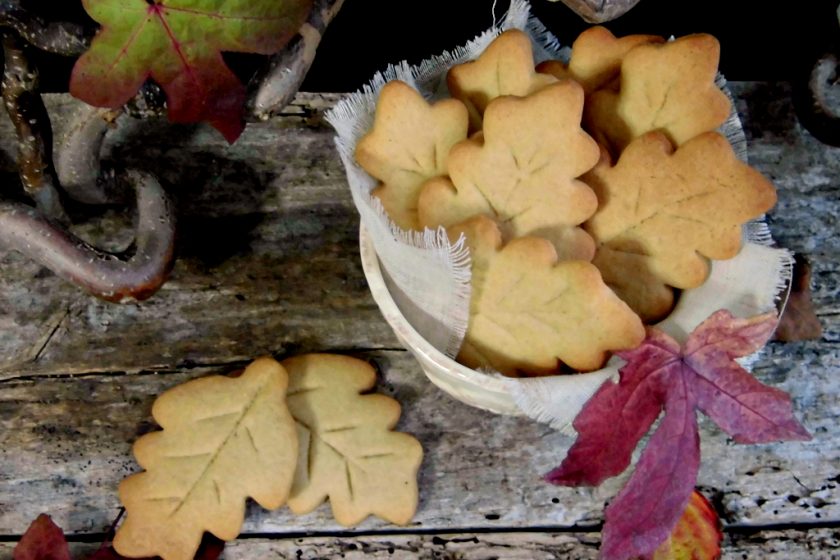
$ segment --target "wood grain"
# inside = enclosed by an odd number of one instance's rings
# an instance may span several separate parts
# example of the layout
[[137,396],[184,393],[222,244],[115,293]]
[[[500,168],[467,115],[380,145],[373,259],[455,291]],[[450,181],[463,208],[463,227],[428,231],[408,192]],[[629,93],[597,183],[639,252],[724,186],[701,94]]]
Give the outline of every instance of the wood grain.
[[[373,360],[381,374],[379,390],[395,396],[405,407],[400,428],[418,435],[427,454],[421,472],[421,504],[414,523],[403,536],[329,537],[281,540],[249,538],[230,545],[229,557],[282,557],[303,549],[311,557],[332,557],[370,549],[383,558],[389,547],[468,558],[551,557],[594,557],[603,508],[623,482],[615,478],[597,489],[552,488],[539,476],[558,463],[571,440],[537,423],[480,412],[450,399],[427,382],[417,364],[399,345],[370,298],[358,260],[356,216],[321,112],[334,98],[308,95],[280,118],[250,126],[237,144],[228,147],[212,130],[159,125],[116,133],[105,153],[116,161],[153,167],[177,197],[181,229],[179,260],[169,284],[149,302],[122,306],[107,305],[82,294],[17,254],[0,251],[0,535],[20,535],[39,512],[48,511],[71,535],[82,536],[103,532],[117,513],[116,484],[135,468],[129,444],[151,428],[149,408],[155,396],[170,386],[200,375],[232,369],[263,353],[282,357],[310,350],[347,352]],[[752,531],[729,534],[725,558],[836,558],[840,502],[840,401],[840,303],[840,237],[835,234],[840,207],[840,150],[820,144],[794,122],[786,85],[732,84],[750,137],[750,161],[777,183],[780,203],[769,219],[779,243],[808,256],[813,268],[813,301],[824,330],[822,340],[770,345],[755,371],[760,380],[791,392],[797,414],[815,437],[811,442],[749,446],[735,445],[708,422],[702,421],[703,463],[698,483],[731,529]],[[251,506],[244,532],[260,535],[341,531],[324,507],[297,519],[284,510],[268,513]],[[130,217],[111,209],[84,218],[77,231],[112,247],[126,246],[131,240]],[[11,153],[8,123],[0,120],[0,163]],[[48,100],[55,114],[66,115],[74,103],[63,96]],[[444,537],[408,535],[415,530],[458,534],[443,545]],[[378,520],[366,520],[360,531],[390,529]],[[545,533],[510,533],[505,530],[537,528]],[[828,527],[805,531],[796,528],[805,523]],[[760,529],[781,524],[792,529],[773,531]],[[11,548],[0,543],[0,557]]]
[[[523,532],[519,533],[499,532],[495,533],[445,533],[434,535],[412,535],[396,534],[369,536],[314,536],[271,539],[267,538],[240,539],[227,544],[224,554],[225,560],[278,559],[323,560],[412,560],[418,558],[433,558],[437,560],[554,560],[558,558],[573,558],[577,560],[594,560],[598,558],[599,533],[581,532]],[[833,560],[840,554],[840,530],[822,528],[805,531],[761,531],[749,535],[731,534],[725,535],[723,560],[763,559],[768,560],[788,560],[792,558],[806,558],[816,560]],[[96,551],[99,545],[88,543],[71,543],[70,547],[74,558],[82,558]],[[14,543],[0,543],[0,559],[10,558]]]

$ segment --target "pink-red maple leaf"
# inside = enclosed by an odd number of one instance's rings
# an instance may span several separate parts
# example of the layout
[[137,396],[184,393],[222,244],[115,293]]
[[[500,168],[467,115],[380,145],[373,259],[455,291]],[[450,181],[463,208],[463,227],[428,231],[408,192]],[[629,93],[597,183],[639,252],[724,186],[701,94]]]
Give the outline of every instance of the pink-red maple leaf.
[[604,558],[622,560],[651,554],[670,533],[685,508],[695,483],[700,459],[699,440],[695,409],[701,410],[739,443],[756,443],[780,440],[808,440],[810,436],[794,417],[790,399],[786,393],[760,383],[734,360],[759,350],[772,333],[777,321],[773,313],[741,320],[723,310],[712,315],[691,334],[683,348],[672,338],[655,329],[649,329],[647,338],[638,348],[618,354],[628,362],[621,370],[619,383],[606,382],[585,406],[574,422],[578,437],[562,464],[545,477],[550,482],[567,486],[594,485],[623,471],[629,464],[632,451],[663,409],[664,416],[641,455],[633,475],[606,510],[601,552]]
[[245,99],[245,88],[224,62],[221,52],[272,54],[280,50],[297,31],[308,15],[312,0],[82,0],[87,13],[102,26],[87,52],[78,59],[71,76],[70,91],[72,95],[94,106],[117,108],[126,103],[151,76],[166,92],[170,120],[174,122],[208,121],[232,143],[244,128],[242,111]]

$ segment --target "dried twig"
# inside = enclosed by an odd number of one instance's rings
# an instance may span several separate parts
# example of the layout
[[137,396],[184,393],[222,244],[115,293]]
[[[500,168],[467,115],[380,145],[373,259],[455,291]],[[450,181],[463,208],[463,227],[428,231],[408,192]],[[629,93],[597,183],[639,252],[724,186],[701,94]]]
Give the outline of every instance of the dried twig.
[[58,275],[84,288],[98,297],[113,302],[122,302],[145,299],[150,296],[162,285],[170,269],[174,252],[175,219],[171,204],[164,191],[152,175],[131,169],[126,177],[136,190],[138,222],[133,255],[126,259],[100,251],[62,229],[43,217],[33,208],[16,203],[0,202],[0,243],[11,249],[17,250],[50,269]]
[[249,96],[246,106],[246,118],[265,120],[288,105],[296,94],[314,60],[317,48],[327,27],[341,8],[344,0],[315,0],[309,18],[301,27],[297,34],[282,51],[271,58],[265,69],[254,76],[249,85]]

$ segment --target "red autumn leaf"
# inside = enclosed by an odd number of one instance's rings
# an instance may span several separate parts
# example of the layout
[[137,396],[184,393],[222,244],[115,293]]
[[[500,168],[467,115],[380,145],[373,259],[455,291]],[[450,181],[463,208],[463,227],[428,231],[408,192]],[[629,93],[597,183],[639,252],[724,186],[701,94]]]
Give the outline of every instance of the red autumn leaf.
[[645,341],[638,348],[618,354],[628,362],[620,371],[621,381],[617,384],[607,383],[586,404],[574,422],[578,437],[562,464],[546,477],[552,482],[566,485],[595,484],[623,470],[636,444],[662,408],[664,416],[643,452],[634,472],[622,490],[606,510],[602,549],[603,558],[624,559],[650,555],[672,530],[683,511],[695,482],[699,463],[699,441],[694,409],[703,411],[738,442],[757,442],[810,439],[808,433],[794,418],[790,399],[784,392],[761,384],[734,360],[750,354],[763,346],[777,322],[771,313],[749,319],[737,319],[724,309],[712,315],[692,332],[683,349],[670,336],[651,328]]
[[606,510],[601,549],[601,557],[622,560],[650,554],[667,538],[680,516],[695,485],[700,459],[699,436],[687,372],[677,372],[669,382],[670,389],[665,396],[665,415],[646,446],[632,476]]
[[718,516],[714,509],[705,497],[695,490],[691,495],[687,505],[670,536],[658,547],[651,560],[714,560],[720,557],[720,545],[722,538],[722,533]]
[[675,352],[679,352],[679,346],[672,340],[664,337],[655,341],[650,339],[639,351],[638,359],[639,367],[622,374],[619,383],[605,382],[587,404],[586,413],[579,414],[572,424],[580,436],[570,449],[562,465],[548,474],[545,478],[551,483],[565,486],[598,485],[606,479],[621,473],[629,466],[632,452],[660,414],[663,395],[657,373],[663,371],[674,359]]
[[78,59],[71,75],[70,90],[72,95],[94,106],[117,108],[126,103],[150,76],[166,91],[170,121],[175,122],[209,121],[232,143],[244,128],[242,112],[245,99],[245,87],[222,60],[222,51],[267,54],[278,52],[297,31],[308,15],[313,0],[129,0],[82,0],[87,13],[102,26],[87,52]]
[[40,514],[31,524],[18,543],[13,552],[13,560],[71,560],[69,548],[62,530],[54,523],[49,515]]

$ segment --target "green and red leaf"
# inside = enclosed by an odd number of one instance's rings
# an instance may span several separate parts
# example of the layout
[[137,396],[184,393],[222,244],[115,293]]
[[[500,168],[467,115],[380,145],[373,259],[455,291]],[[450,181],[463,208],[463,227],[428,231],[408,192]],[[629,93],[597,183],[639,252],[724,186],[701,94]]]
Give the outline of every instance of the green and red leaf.
[[83,0],[85,9],[102,27],[86,53],[79,58],[71,75],[70,92],[76,97],[94,106],[117,108],[127,102],[138,90],[147,78],[151,78],[166,91],[170,121],[177,122],[209,121],[232,143],[245,127],[242,114],[245,98],[245,87],[223,61],[222,52],[272,54],[283,48],[305,20],[311,7],[311,0]]

